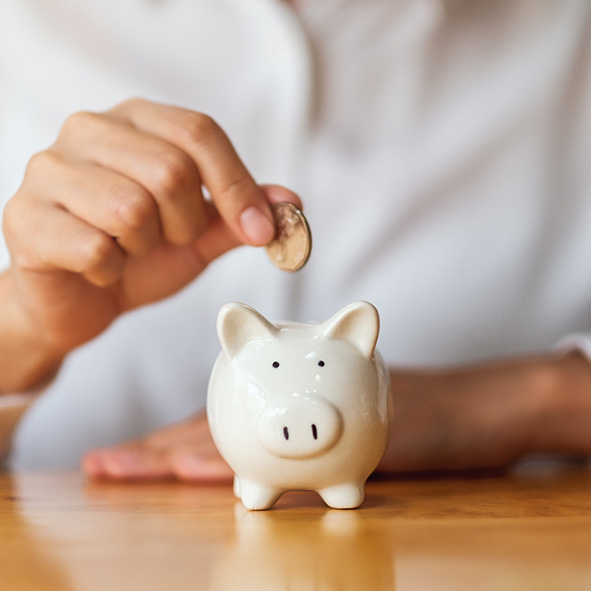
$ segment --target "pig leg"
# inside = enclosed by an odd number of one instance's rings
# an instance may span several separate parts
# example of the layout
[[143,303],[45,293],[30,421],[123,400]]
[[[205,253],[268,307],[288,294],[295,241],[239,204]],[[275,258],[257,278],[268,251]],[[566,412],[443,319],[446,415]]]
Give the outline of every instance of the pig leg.
[[247,479],[235,477],[235,491],[236,489],[236,482],[238,482],[239,495],[245,507],[252,510],[262,510],[271,508],[284,491],[271,487]]
[[326,504],[332,508],[339,509],[348,509],[355,508],[361,505],[364,499],[364,482],[359,483],[346,483],[322,489],[317,491]]

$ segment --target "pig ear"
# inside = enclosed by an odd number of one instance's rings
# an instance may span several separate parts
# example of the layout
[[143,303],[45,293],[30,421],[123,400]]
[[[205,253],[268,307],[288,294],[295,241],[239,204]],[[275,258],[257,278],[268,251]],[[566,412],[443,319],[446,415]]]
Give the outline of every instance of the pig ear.
[[327,337],[347,341],[357,349],[364,357],[369,358],[373,355],[379,334],[379,316],[375,307],[368,302],[360,301],[351,304],[342,309],[327,321],[319,326],[320,334]]
[[276,338],[279,329],[251,307],[241,303],[230,303],[222,306],[217,319],[217,332],[223,351],[229,360],[233,359],[247,343],[257,340],[267,340]]

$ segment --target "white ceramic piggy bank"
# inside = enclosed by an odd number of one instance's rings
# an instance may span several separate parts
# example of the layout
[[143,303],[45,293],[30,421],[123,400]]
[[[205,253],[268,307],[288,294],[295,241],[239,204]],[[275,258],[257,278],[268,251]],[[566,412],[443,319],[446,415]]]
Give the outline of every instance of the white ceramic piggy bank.
[[376,308],[367,302],[356,302],[344,308],[322,324],[273,324],[245,304],[233,303],[223,306],[218,317],[217,328],[222,350],[214,366],[209,384],[207,408],[210,428],[218,449],[235,473],[235,491],[247,509],[267,509],[285,492],[291,490],[315,490],[332,508],[355,508],[363,502],[365,481],[380,461],[387,443],[390,412],[389,379],[385,364],[375,348],[379,330],[379,318]]

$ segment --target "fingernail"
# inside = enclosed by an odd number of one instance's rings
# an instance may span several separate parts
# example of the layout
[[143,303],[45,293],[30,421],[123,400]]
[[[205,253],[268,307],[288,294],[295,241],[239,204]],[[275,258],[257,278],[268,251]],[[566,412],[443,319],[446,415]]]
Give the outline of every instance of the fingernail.
[[256,246],[260,246],[268,244],[273,238],[275,233],[275,229],[273,221],[262,212],[259,208],[252,206],[244,211],[240,217],[240,222],[242,230],[246,236],[249,243]]

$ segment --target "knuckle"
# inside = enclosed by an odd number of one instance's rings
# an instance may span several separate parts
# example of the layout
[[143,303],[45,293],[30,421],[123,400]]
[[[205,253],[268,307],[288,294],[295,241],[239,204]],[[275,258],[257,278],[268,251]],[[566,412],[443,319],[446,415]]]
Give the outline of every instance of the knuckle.
[[124,199],[117,201],[113,215],[116,221],[115,224],[119,229],[121,234],[139,231],[146,226],[151,219],[156,215],[156,207],[150,195],[144,190],[138,187],[136,190],[130,190]]
[[249,205],[254,203],[253,182],[249,177],[240,175],[224,179],[217,187],[214,199],[216,206],[222,215],[227,219],[232,219],[247,208]]
[[60,163],[58,156],[50,148],[36,153],[32,155],[27,164],[25,171],[25,181],[32,177],[43,176],[47,176],[50,170]]
[[200,144],[207,143],[216,137],[223,133],[220,127],[212,117],[203,113],[193,112],[187,112],[181,120],[181,132],[186,136],[190,143],[195,144]]
[[138,106],[144,105],[147,101],[145,99],[135,96],[133,96],[128,98],[120,103],[120,106],[124,108],[134,108]]
[[139,108],[147,103],[146,99],[134,96],[127,99],[119,103],[109,110],[110,113],[117,114],[127,114],[132,112]]
[[8,248],[13,258],[18,249],[21,249],[34,240],[41,230],[39,212],[37,204],[31,200],[29,192],[21,188],[7,203],[4,208],[2,219],[2,231]]
[[189,189],[196,180],[196,169],[189,157],[178,151],[172,151],[162,153],[153,167],[153,172],[159,196],[167,200],[172,199],[177,195]]
[[86,238],[85,242],[80,247],[80,257],[81,271],[96,269],[105,266],[111,257],[116,247],[112,238],[100,232],[96,232]]
[[242,197],[250,190],[252,189],[252,182],[250,178],[244,176],[227,179],[226,182],[219,187],[219,191],[227,203],[232,203],[232,204],[240,202]]
[[103,117],[98,113],[87,111],[78,111],[68,116],[63,124],[57,141],[93,128],[99,124]]
[[18,236],[18,223],[20,216],[18,212],[19,208],[19,204],[17,198],[12,198],[7,203],[4,209],[4,212],[2,220],[2,231],[8,243],[13,234]]

